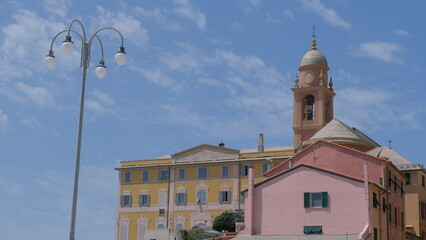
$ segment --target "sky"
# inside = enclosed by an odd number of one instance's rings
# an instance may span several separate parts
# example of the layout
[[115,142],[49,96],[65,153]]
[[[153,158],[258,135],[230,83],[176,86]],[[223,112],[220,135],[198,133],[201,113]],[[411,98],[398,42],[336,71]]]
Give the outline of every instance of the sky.
[[[82,22],[88,37],[101,27],[114,27],[122,33],[129,62],[119,67],[113,60],[121,41],[115,32],[108,30],[98,33],[104,47],[105,61],[108,72],[105,78],[99,79],[93,73],[101,55],[98,43],[92,42],[91,63],[87,73],[76,233],[77,240],[102,239],[113,240],[115,235],[115,212],[117,201],[117,167],[121,161],[142,160],[175,153],[202,144],[217,144],[224,141],[226,147],[237,149],[257,148],[258,134],[264,133],[266,147],[293,145],[292,127],[293,99],[291,91],[302,55],[310,49],[313,23],[319,50],[327,57],[335,92],[335,117],[350,126],[356,127],[383,146],[389,146],[390,139],[393,149],[412,162],[425,163],[422,151],[424,145],[426,108],[423,101],[426,84],[425,2],[420,0],[405,1],[295,0],[225,0],[205,1],[177,0],[105,1],[81,0],[1,0],[0,8],[0,238],[18,240],[48,240],[67,239],[69,232],[76,141],[82,70],[79,66],[81,40],[74,34],[75,51],[68,57],[59,49],[65,35],[59,36],[53,44],[57,65],[51,71],[44,66],[43,60],[55,35],[68,27],[72,20],[77,19]],[[80,26],[76,24],[71,29],[82,33]]]

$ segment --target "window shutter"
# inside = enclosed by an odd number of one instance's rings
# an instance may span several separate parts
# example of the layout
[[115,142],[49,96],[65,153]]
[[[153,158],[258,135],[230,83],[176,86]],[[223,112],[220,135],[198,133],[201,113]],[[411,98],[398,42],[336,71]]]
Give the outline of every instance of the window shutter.
[[132,205],[132,196],[130,194],[129,199],[129,207],[133,206]]
[[143,204],[143,195],[139,195],[139,201],[138,202],[139,206],[142,206]]
[[150,195],[147,195],[147,205],[150,205]]
[[188,194],[184,193],[183,196],[183,204],[186,204],[186,195]]
[[322,206],[323,208],[327,208],[328,206],[328,192],[322,192]]
[[310,194],[309,192],[305,192],[304,195],[304,208],[310,208]]
[[180,204],[179,203],[179,195],[180,194],[176,193],[176,197],[175,202],[176,200],[176,205]]
[[120,201],[120,206],[123,207],[124,205],[124,196],[121,196]]

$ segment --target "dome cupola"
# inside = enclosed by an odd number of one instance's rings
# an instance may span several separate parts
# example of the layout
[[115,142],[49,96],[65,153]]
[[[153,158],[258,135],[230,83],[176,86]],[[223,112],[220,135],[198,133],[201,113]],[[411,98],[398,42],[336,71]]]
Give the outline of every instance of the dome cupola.
[[310,65],[319,65],[324,66],[328,69],[327,59],[326,58],[323,53],[318,50],[317,50],[316,46],[317,44],[315,39],[312,39],[311,48],[308,52],[305,53],[301,60],[300,67],[302,67]]

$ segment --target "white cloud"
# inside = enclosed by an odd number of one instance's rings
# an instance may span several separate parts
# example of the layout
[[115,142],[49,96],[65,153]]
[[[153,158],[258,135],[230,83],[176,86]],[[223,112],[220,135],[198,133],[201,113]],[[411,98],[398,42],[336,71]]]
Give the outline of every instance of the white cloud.
[[88,100],[86,100],[85,105],[88,111],[88,116],[90,120],[94,120],[100,117],[107,115],[116,115],[117,113],[117,108],[113,98],[112,99],[109,95],[104,92],[94,89],[89,95]]
[[51,13],[58,16],[63,18],[66,17],[67,13],[67,9],[70,4],[71,4],[71,0],[43,0],[43,5],[46,10]]
[[167,13],[163,12],[165,11],[158,8],[149,11],[144,9],[140,7],[135,7],[135,12],[139,13],[143,17],[147,18],[148,19],[153,19],[158,23],[165,29],[173,31],[181,31],[182,27],[177,23],[168,19],[167,17]]
[[21,119],[21,123],[25,125],[33,127],[40,128],[43,126],[41,124],[36,118],[32,117],[28,117],[30,118],[25,118]]
[[392,33],[398,35],[409,37],[410,35],[406,30],[400,29],[396,29],[392,30]]
[[30,101],[41,107],[54,107],[55,105],[55,101],[53,96],[48,89],[47,89],[43,87],[32,87],[23,83],[19,82],[15,85],[15,86],[19,93],[23,94],[21,100],[25,101]]
[[389,42],[375,41],[377,42],[369,42],[363,43],[357,48],[353,48],[353,55],[363,57],[369,57],[377,59],[385,62],[392,63],[400,63],[398,64],[405,63],[403,59],[397,56],[402,53],[403,48],[399,45],[395,43]]
[[351,26],[348,22],[344,21],[336,12],[335,10],[331,8],[327,8],[318,0],[300,0],[300,1],[306,9],[312,11],[322,18],[331,25],[341,27],[348,30],[352,27]]
[[174,12],[178,15],[194,22],[197,26],[199,28],[202,30],[205,30],[206,24],[206,18],[205,14],[200,11],[200,10],[193,7],[191,3],[187,0],[174,0],[174,1],[177,6],[173,11]]
[[16,197],[20,196],[24,194],[25,190],[24,186],[18,183],[15,183],[5,178],[0,176],[0,188],[1,192],[11,197]]
[[361,128],[369,128],[377,130],[389,125],[400,128],[413,129],[420,129],[422,125],[420,119],[420,114],[426,110],[422,109],[414,104],[408,107],[401,107],[394,104],[402,97],[395,94],[394,91],[386,90],[375,88],[368,89],[358,88],[345,88],[338,90],[338,94],[334,101],[335,105],[335,112],[342,116],[341,120],[352,126],[357,126]]
[[146,47],[149,38],[148,35],[148,30],[142,27],[140,21],[135,19],[132,15],[128,15],[122,12],[113,12],[106,9],[98,5],[97,4],[96,8],[100,15],[93,21],[97,23],[97,28],[104,27],[113,27],[120,31],[123,36],[125,42],[130,41],[136,45],[142,47]]
[[291,20],[293,20],[293,21],[297,19],[297,15],[291,10],[287,9],[283,11],[284,16],[285,16]]
[[10,125],[9,120],[9,119],[8,115],[4,114],[0,108],[0,133],[5,133],[13,129],[12,128]]
[[179,83],[161,70],[157,68],[153,69],[152,69],[131,68],[134,70],[142,73],[145,78],[150,81],[160,86],[165,87],[177,93],[178,94],[183,90],[184,86],[182,83]]

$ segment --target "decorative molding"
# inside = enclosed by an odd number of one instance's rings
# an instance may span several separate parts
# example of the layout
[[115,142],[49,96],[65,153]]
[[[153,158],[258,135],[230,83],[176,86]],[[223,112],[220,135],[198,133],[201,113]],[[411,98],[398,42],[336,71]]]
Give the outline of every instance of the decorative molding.
[[206,226],[210,226],[212,225],[211,221],[212,217],[212,214],[208,212],[197,212],[192,214],[191,215],[191,226],[194,226],[198,224],[203,224]]
[[145,240],[144,236],[147,229],[148,228],[149,220],[146,216],[147,215],[141,215],[139,219],[137,220],[138,222],[138,240]]
[[230,149],[226,148],[209,145],[204,144],[181,152],[176,154],[172,155],[172,163],[179,163],[204,162],[208,162],[220,160],[238,160],[239,154],[239,150]]
[[156,218],[156,228],[157,228],[159,224],[162,224],[166,227],[164,228],[168,227],[166,225],[167,220],[166,222],[166,217],[164,216],[160,216]]
[[220,190],[221,191],[229,191],[230,190],[230,186],[229,185],[225,183],[226,184],[221,185]]
[[176,193],[186,193],[186,188],[182,185],[181,185],[176,189]]
[[131,191],[129,190],[124,190],[122,193],[122,195],[131,195]]
[[175,229],[178,224],[182,224],[184,229],[185,227],[186,219],[182,214],[178,214],[175,218],[174,220],[175,224],[174,227]]
[[119,236],[119,240],[128,240],[129,238],[129,230],[130,220],[128,216],[126,215],[122,215],[119,221],[119,232],[120,230]]
[[142,189],[141,191],[140,189],[140,195],[149,195],[150,191],[146,189]]

